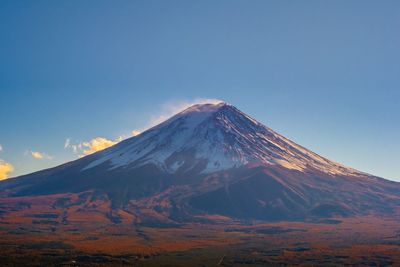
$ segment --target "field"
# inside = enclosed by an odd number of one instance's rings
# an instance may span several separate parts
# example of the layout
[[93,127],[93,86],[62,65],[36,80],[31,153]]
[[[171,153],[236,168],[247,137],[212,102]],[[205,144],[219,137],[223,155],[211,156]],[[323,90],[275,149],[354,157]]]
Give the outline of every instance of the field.
[[221,216],[206,216],[210,223],[188,223],[180,225],[165,225],[151,226],[137,222],[133,215],[118,210],[120,220],[116,221],[114,216],[108,212],[108,207],[99,205],[92,211],[85,210],[79,205],[61,208],[53,205],[63,197],[55,194],[54,199],[50,197],[22,198],[5,198],[1,199],[0,242],[0,258],[1,266],[107,266],[111,265],[122,266],[252,266],[278,265],[333,266],[341,265],[400,266],[400,216],[396,216],[380,218],[374,215],[345,218],[341,217],[305,222],[280,222],[268,223],[257,221],[237,221]]

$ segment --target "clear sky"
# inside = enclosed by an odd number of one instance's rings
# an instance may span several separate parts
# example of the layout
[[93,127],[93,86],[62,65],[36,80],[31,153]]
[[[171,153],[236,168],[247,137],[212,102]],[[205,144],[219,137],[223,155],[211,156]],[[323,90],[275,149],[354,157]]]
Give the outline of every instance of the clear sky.
[[192,1],[69,1],[0,1],[0,163],[15,170],[7,175],[12,177],[73,160],[102,144],[129,136],[132,130],[143,129],[159,116],[165,116],[186,102],[193,102],[200,98],[213,98],[225,100],[292,140],[328,158],[363,171],[394,180],[400,180],[400,1],[353,1],[349,0],[325,1],[236,1],[232,0]]

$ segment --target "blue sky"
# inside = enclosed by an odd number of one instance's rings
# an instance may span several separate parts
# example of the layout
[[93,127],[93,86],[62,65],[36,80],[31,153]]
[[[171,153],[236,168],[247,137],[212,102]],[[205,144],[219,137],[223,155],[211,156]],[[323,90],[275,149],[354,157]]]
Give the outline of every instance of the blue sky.
[[[357,169],[400,182],[400,33],[400,1],[392,1],[146,1],[0,1],[0,125],[1,162],[12,164],[14,171],[7,175],[11,177],[53,166],[75,159],[84,152],[81,144],[99,136],[112,141],[129,136],[132,130],[145,128],[157,116],[169,114],[171,108],[201,98],[213,98],[225,100],[294,141],[326,157]],[[34,158],[32,152],[41,152],[42,159]],[[67,138],[71,144],[65,148]]]

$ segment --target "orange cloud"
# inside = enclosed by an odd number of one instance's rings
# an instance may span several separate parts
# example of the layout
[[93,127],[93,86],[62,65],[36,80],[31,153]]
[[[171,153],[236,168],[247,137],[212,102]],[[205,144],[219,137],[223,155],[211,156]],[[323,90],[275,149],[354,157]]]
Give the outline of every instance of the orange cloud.
[[132,136],[136,136],[140,134],[141,132],[142,131],[134,130],[131,132]]
[[52,157],[44,153],[36,151],[29,151],[29,153],[33,158],[38,159],[52,159]]
[[4,180],[8,178],[8,174],[14,171],[14,169],[13,165],[2,160],[0,160],[0,180]]
[[119,142],[115,141],[109,140],[108,139],[100,137],[97,137],[88,142],[84,142],[82,143],[83,151],[83,155],[88,155],[107,148]]

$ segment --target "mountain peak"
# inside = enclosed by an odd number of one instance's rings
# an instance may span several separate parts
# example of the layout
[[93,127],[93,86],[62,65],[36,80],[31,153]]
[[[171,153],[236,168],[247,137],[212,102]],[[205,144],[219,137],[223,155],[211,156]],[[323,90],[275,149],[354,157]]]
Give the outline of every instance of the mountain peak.
[[225,107],[231,106],[231,105],[225,102],[221,101],[220,102],[216,102],[202,103],[192,105],[180,112],[176,115],[181,115],[195,112],[208,113],[212,113],[216,112],[221,109]]
[[241,111],[234,106],[226,102],[220,101],[219,102],[203,103],[193,105],[189,107],[178,113],[174,116],[168,120],[161,124],[168,123],[180,118],[185,118],[191,121],[191,124],[195,124],[201,122],[205,119],[211,117],[209,116],[214,116],[214,120],[209,123],[215,123],[218,116],[219,118],[226,117],[240,117],[243,119],[241,122],[237,121],[231,121],[231,123],[238,124],[236,123],[250,122],[256,125],[260,124],[257,121]]
[[191,110],[206,109],[217,109],[224,106],[229,105],[229,104],[223,101],[218,101],[220,102],[210,102],[200,103],[194,104],[190,106],[184,110],[183,111],[183,112]]
[[300,146],[270,129],[226,102],[218,102],[193,105],[160,124],[144,132],[139,136],[128,139],[110,148],[93,155],[94,160],[82,170],[90,169],[99,165],[106,164],[110,170],[123,167],[134,168],[148,164],[153,164],[162,170],[170,173],[194,171],[201,173],[207,173],[241,167],[248,165],[260,165],[268,167],[278,166],[302,172],[318,171],[334,175],[361,175],[358,171],[343,166],[320,156]]

